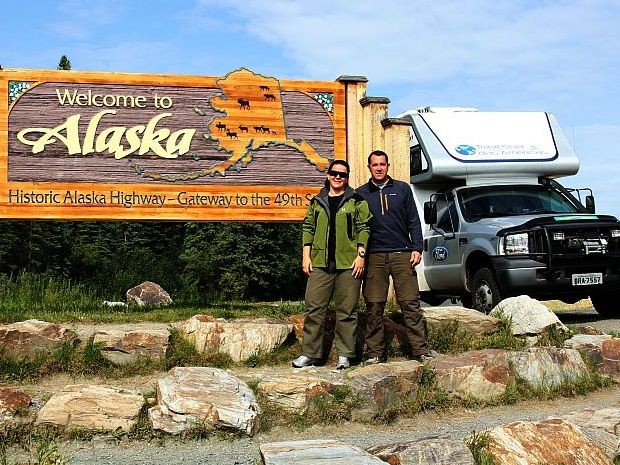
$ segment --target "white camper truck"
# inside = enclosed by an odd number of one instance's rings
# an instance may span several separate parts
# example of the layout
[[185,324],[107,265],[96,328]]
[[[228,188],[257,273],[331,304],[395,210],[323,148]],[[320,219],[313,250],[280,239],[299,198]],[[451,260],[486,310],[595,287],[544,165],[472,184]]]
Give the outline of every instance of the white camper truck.
[[620,222],[613,216],[596,214],[591,189],[566,189],[554,179],[575,174],[579,167],[579,160],[553,114],[541,112],[481,112],[456,108],[437,110],[427,107],[399,115],[412,121],[410,152],[412,186],[419,211],[423,212],[424,247],[422,272],[419,276],[422,299],[435,305],[449,298],[460,298],[464,305],[487,312],[505,297],[526,294],[539,299],[559,299],[570,303],[589,296],[599,314],[609,315],[620,308],[615,300],[620,284]]

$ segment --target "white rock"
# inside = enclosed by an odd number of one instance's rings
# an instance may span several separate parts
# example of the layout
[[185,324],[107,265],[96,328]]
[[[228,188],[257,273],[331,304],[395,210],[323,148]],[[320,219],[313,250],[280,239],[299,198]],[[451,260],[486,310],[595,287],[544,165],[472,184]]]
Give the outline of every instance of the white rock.
[[542,303],[525,295],[508,298],[503,300],[492,310],[491,315],[499,318],[503,316],[512,322],[512,335],[537,335],[552,327],[563,332],[567,332],[568,328],[560,321],[556,315],[552,312]]
[[157,406],[148,410],[154,429],[159,429],[176,435],[184,430],[192,428],[199,424],[203,426],[217,428],[231,428],[239,430],[251,436],[259,429],[258,413],[259,407],[252,390],[245,383],[224,370],[208,367],[177,367],[170,370],[167,376],[158,380],[157,393]]

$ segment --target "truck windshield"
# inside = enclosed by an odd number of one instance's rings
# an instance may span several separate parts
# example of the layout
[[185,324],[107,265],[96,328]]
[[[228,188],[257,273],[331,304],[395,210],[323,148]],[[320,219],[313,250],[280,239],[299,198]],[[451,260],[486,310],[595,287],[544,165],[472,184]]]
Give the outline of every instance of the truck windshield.
[[462,212],[466,220],[473,221],[481,218],[524,215],[546,213],[576,213],[580,210],[561,193],[549,186],[535,185],[497,185],[491,186],[466,188],[460,189],[458,194]]

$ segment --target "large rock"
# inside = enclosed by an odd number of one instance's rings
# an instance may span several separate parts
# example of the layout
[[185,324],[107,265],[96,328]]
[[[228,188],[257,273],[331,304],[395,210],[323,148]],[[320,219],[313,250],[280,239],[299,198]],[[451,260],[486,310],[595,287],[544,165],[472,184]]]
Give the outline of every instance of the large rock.
[[149,305],[171,305],[173,302],[169,294],[159,285],[150,281],[146,281],[128,290],[126,293],[127,302],[133,302],[140,306]]
[[165,355],[169,341],[170,331],[158,329],[136,330],[109,329],[94,334],[93,339],[94,343],[100,345],[101,352],[104,357],[114,363],[120,364],[131,363],[141,359],[161,360]]
[[261,444],[260,451],[264,465],[342,465],[346,464],[357,465],[385,465],[384,461],[360,449],[336,440],[326,439],[319,439],[315,440],[293,441],[267,443]]
[[347,372],[345,376],[345,382],[362,401],[362,407],[353,413],[356,420],[367,420],[391,406],[397,405],[405,398],[415,394],[418,388],[422,372],[422,365],[415,361],[398,361],[355,368]]
[[474,457],[463,441],[448,438],[438,437],[419,439],[418,440],[371,447],[366,451],[371,454],[390,464],[407,465],[475,465]]
[[515,422],[493,428],[489,432],[490,443],[487,450],[493,458],[496,465],[537,465],[544,464],[587,465],[611,465],[612,463],[603,450],[587,438],[583,434],[578,428],[565,420],[557,419],[549,419],[537,422]]
[[59,349],[63,344],[68,343],[73,346],[77,345],[79,341],[78,337],[74,331],[56,324],[33,319],[6,325],[0,325],[0,352],[13,357],[31,357],[41,353],[47,353]]
[[157,405],[148,411],[154,428],[175,434],[197,426],[216,428],[237,429],[251,436],[259,429],[259,407],[252,391],[245,383],[224,370],[207,367],[177,367],[170,370],[166,376],[158,380],[157,391]]
[[260,381],[258,385],[258,390],[271,402],[285,410],[294,413],[301,414],[305,413],[308,408],[316,399],[331,395],[338,388],[344,386],[344,383],[316,377],[311,374],[295,374],[291,375],[269,376]]
[[565,341],[565,347],[583,351],[587,353],[597,365],[600,372],[611,376],[620,380],[620,338],[615,338],[607,334],[600,335],[578,334]]
[[24,410],[28,408],[32,398],[26,393],[10,388],[0,387],[0,431],[3,424],[11,421],[16,413]]
[[478,311],[458,306],[450,306],[446,307],[427,307],[423,309],[424,316],[429,327],[450,327],[456,323],[458,324],[458,330],[467,332],[469,334],[492,334],[497,332],[501,326],[501,320]]
[[119,429],[127,431],[136,423],[141,409],[145,402],[143,396],[134,392],[115,387],[92,385],[69,385],[53,395],[38,413],[36,423],[66,427],[72,427],[90,430],[102,430],[113,431]]
[[505,393],[508,384],[512,377],[508,359],[508,354],[505,350],[493,349],[473,351],[453,356],[443,355],[430,361],[430,365],[435,371],[435,378],[438,386],[453,396],[467,400],[490,401],[499,397]]
[[512,334],[516,336],[526,335],[531,336],[539,335],[552,328],[566,333],[569,329],[542,303],[525,295],[520,296],[508,298],[503,300],[492,310],[491,315],[499,318],[503,316],[512,322]]
[[613,461],[620,455],[620,407],[609,407],[609,408],[599,409],[588,408],[563,415],[562,418],[579,427],[586,436],[593,442],[603,449],[609,458]]
[[512,368],[515,374],[527,382],[530,386],[537,387],[555,387],[560,385],[565,382],[571,382],[588,375],[588,369],[579,352],[573,349],[565,349],[553,347],[534,347],[521,352],[509,352],[508,354]]
[[239,362],[259,353],[271,351],[284,343],[293,331],[293,325],[279,320],[265,319],[245,319],[229,322],[224,319],[218,319],[205,315],[197,315],[180,324],[178,329],[196,348],[200,352],[219,352],[229,354],[233,360]]

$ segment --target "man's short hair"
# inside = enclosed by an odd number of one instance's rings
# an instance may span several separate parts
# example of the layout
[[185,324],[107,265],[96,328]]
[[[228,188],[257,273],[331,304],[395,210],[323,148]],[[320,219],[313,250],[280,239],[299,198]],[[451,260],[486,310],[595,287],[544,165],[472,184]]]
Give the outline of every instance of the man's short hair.
[[387,164],[389,164],[389,160],[388,155],[383,151],[379,150],[375,150],[371,152],[368,157],[368,165],[370,166],[371,161],[371,157],[374,156],[385,157],[385,160]]

